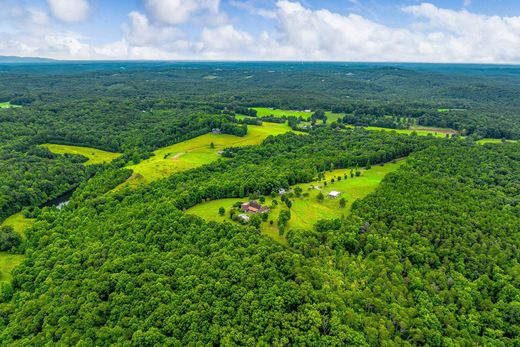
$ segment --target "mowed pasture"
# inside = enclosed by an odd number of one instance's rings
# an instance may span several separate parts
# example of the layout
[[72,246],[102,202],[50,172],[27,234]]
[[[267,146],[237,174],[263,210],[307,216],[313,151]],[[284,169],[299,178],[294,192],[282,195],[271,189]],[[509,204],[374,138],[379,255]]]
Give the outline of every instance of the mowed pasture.
[[[286,110],[270,108],[251,108],[257,111],[257,117],[274,117],[279,118],[292,116],[297,117],[301,117],[307,120],[311,117],[315,110],[308,111],[294,110]],[[328,111],[325,114],[327,118],[327,122],[330,123],[338,120],[345,115],[341,113],[335,113]],[[243,117],[244,116],[238,116]]]
[[509,140],[495,139],[485,138],[487,139],[481,139],[476,142],[483,145],[484,144],[490,143],[495,144],[507,143],[511,143],[518,142],[518,140]]
[[[350,178],[350,169],[340,169],[325,173],[325,180],[295,185],[290,188],[300,187],[308,196],[290,198],[293,203],[291,210],[291,218],[287,225],[287,229],[311,229],[316,222],[321,219],[331,219],[340,218],[349,214],[353,202],[366,196],[375,191],[380,183],[387,174],[395,171],[406,161],[400,160],[393,163],[375,166],[368,170],[361,169],[361,176]],[[199,204],[187,210],[188,213],[213,221],[230,221],[229,211],[235,203],[240,201],[245,202],[248,198],[230,198],[210,201]],[[285,243],[285,238],[279,235],[277,224],[278,216],[281,210],[288,208],[281,202],[280,197],[275,197],[279,205],[270,211],[269,220],[274,220],[272,225],[268,222],[262,223],[261,229],[264,234],[268,235],[278,242]],[[340,197],[333,199],[326,195],[333,190],[341,192]],[[273,198],[267,196],[264,205],[271,206]],[[344,197],[347,201],[345,207],[340,208],[339,202]],[[220,207],[224,207],[227,212],[221,217],[218,212]],[[317,198],[320,191],[325,195],[325,199],[320,202]],[[314,186],[321,186],[320,190],[315,189]],[[334,177],[335,183],[330,182]],[[349,177],[344,179],[345,173]],[[336,179],[342,177],[341,182]],[[328,185],[323,185],[326,180]]]
[[312,114],[313,112],[312,111],[290,110],[286,110],[270,108],[256,107],[251,109],[258,111],[257,112],[257,117],[268,117],[270,116],[280,118],[285,116],[286,117],[292,116],[297,117],[302,117],[305,119],[309,118]]
[[120,153],[109,152],[93,148],[87,147],[76,146],[55,144],[42,144],[41,146],[45,147],[53,153],[62,155],[65,154],[76,154],[81,155],[88,158],[88,161],[84,163],[87,165],[109,163],[113,160],[121,155]]
[[25,230],[32,226],[34,224],[35,220],[35,219],[28,218],[24,216],[22,212],[20,212],[11,216],[4,220],[4,222],[0,225],[5,226],[10,226],[19,234],[23,237],[25,237]]
[[370,126],[366,126],[365,129],[371,131],[394,131],[397,133],[410,135],[414,133],[419,136],[426,136],[431,135],[436,137],[443,138],[447,135],[454,135],[458,133],[452,129],[443,128],[417,127],[413,127],[410,129],[398,129],[378,127]]
[[14,105],[9,102],[0,102],[0,109],[1,109],[13,108],[22,107],[18,105]]
[[17,266],[24,260],[24,255],[16,254],[12,254],[5,252],[0,252],[0,282],[7,282],[11,280],[11,271]]
[[225,134],[216,134],[210,133],[166,147],[161,148],[153,152],[153,156],[136,164],[127,166],[129,169],[133,170],[133,174],[128,181],[118,187],[119,188],[126,185],[134,185],[142,183],[148,183],[169,176],[174,173],[198,167],[203,165],[208,164],[222,157],[217,153],[226,148],[260,144],[266,138],[271,135],[279,135],[293,130],[287,124],[271,123],[264,122],[262,126],[257,126],[249,125],[247,134],[243,137]]
[[[5,281],[10,281],[11,277],[11,271],[23,261],[24,256],[20,254],[11,254],[7,252],[0,252],[0,282]],[[1,226],[10,226],[25,239],[25,230],[30,227],[35,223],[35,219],[26,218],[21,212],[11,216],[2,222]]]

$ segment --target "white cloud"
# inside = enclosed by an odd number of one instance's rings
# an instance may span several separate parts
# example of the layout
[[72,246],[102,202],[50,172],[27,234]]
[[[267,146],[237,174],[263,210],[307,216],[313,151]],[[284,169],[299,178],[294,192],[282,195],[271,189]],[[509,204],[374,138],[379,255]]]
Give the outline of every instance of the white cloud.
[[272,10],[260,7],[255,3],[258,1],[252,0],[243,1],[235,0],[230,0],[229,3],[232,6],[240,9],[245,10],[252,14],[261,16],[262,17],[272,19],[276,19],[276,12]]
[[[401,10],[412,19],[411,25],[396,28],[387,26],[357,14],[342,15],[325,9],[313,10],[296,1],[278,0],[273,7],[263,8],[271,12],[268,16],[276,24],[271,30],[255,34],[242,29],[232,20],[221,23],[201,20],[205,16],[225,16],[217,0],[204,0],[169,1],[146,0],[146,13],[134,12],[129,13],[127,22],[121,25],[123,36],[119,40],[101,45],[89,45],[87,39],[80,34],[60,29],[63,25],[56,25],[42,9],[25,7],[16,1],[6,0],[11,6],[4,6],[7,10],[0,13],[0,54],[36,55],[60,58],[151,59],[222,59],[245,60],[313,60],[365,61],[467,62],[482,63],[520,63],[520,17],[487,16],[473,13],[465,9],[459,10],[444,9],[428,3],[405,7]],[[234,6],[261,16],[256,5],[265,3],[254,0],[234,1]],[[191,25],[196,20],[201,26]]]
[[144,0],[144,4],[147,14],[157,21],[165,24],[174,25],[185,23],[195,14],[199,14],[203,12],[208,12],[213,15],[217,15],[219,12],[219,8],[220,0]]
[[244,31],[237,30],[231,25],[226,25],[211,29],[207,28],[204,28],[200,36],[198,47],[201,53],[208,57],[222,58],[224,56],[231,58],[234,56],[245,55],[250,48],[254,45],[255,40],[251,35]]
[[123,24],[123,30],[126,39],[130,45],[140,46],[163,45],[176,40],[182,36],[182,32],[174,27],[164,26],[158,26],[151,24],[147,16],[138,12],[134,11],[128,14],[131,22]]
[[89,13],[90,8],[89,4],[87,0],[46,0],[53,16],[64,22],[78,22],[82,21],[86,19]]

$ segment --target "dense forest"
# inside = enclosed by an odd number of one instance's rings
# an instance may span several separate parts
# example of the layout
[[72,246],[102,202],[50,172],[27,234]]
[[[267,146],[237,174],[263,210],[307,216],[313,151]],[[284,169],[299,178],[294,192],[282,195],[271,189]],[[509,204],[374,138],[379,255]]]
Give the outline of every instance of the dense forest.
[[[0,99],[22,107],[0,109],[0,223],[20,210],[35,221],[23,234],[8,226],[0,226],[0,250],[25,255],[25,260],[12,271],[10,281],[0,281],[0,345],[159,346],[201,345],[322,346],[520,346],[520,142],[477,143],[478,138],[520,139],[518,69],[503,67],[398,64],[188,63],[112,63],[1,64]],[[325,174],[341,168],[352,172],[341,179],[355,182],[355,176],[394,161],[404,164],[386,176],[374,192],[357,201],[338,219],[319,219],[312,228],[287,228],[283,224],[290,219],[291,198],[279,197],[288,209],[268,211],[266,220],[279,213],[281,243],[262,232],[258,223],[212,222],[190,214],[189,209],[204,202],[229,198],[248,200],[279,196],[280,188],[289,191],[294,185],[322,180]],[[223,148],[215,160],[145,184],[120,187],[134,173],[127,167],[153,157],[153,150],[214,132],[240,139],[261,122],[276,121],[300,130],[297,118],[258,117],[252,107],[275,107],[296,110],[313,109],[311,124],[302,131],[267,137],[258,145]],[[40,145],[46,143],[85,146],[123,154],[110,163],[86,165],[87,158],[76,154],[57,155]],[[387,130],[371,131],[349,125],[405,129],[413,125],[457,129],[461,135],[443,137],[410,135]],[[48,202],[74,188],[70,202],[58,209]],[[342,115],[335,122],[326,121],[325,110]],[[216,151],[215,143],[201,143],[202,147]]]
[[[284,345],[293,344],[408,345],[513,344],[518,342],[519,248],[518,229],[520,222],[518,203],[520,146],[516,144],[480,146],[465,140],[442,140],[355,131],[342,140],[353,144],[344,148],[334,130],[304,136],[286,135],[269,139],[260,147],[235,151],[231,160],[176,175],[147,187],[90,199],[84,197],[62,211],[44,208],[29,235],[30,258],[16,270],[12,287],[3,287],[3,343],[39,344],[45,341],[69,344],[124,344],[126,340],[138,345],[207,343]],[[378,153],[389,158],[412,152],[406,165],[386,179],[378,192],[355,204],[351,215],[344,220],[319,222],[313,230],[291,230],[288,235],[289,249],[276,244],[251,227],[243,228],[229,224],[209,223],[182,213],[181,208],[192,203],[175,191],[193,192],[195,201],[208,193],[240,196],[241,191],[215,192],[218,187],[233,186],[246,179],[244,172],[268,168],[261,172],[264,181],[247,188],[261,191],[271,183],[276,186],[312,178],[284,168],[287,161],[319,173],[333,163],[340,165],[353,151],[358,159],[375,158],[375,151],[362,143],[389,143]],[[340,145],[309,161],[308,151],[338,139]],[[286,150],[285,156],[275,154],[274,147]],[[104,180],[91,181],[86,185],[105,185]],[[277,164],[281,170],[268,169]]]

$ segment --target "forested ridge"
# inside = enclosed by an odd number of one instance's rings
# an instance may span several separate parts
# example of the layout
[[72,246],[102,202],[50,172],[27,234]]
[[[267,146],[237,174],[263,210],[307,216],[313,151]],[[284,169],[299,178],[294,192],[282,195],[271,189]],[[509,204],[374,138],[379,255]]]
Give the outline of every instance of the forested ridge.
[[[263,145],[234,151],[234,159],[178,174],[143,188],[79,200],[60,212],[45,208],[28,236],[28,260],[15,271],[12,286],[2,287],[3,332],[0,339],[4,343],[41,344],[45,342],[92,345],[124,344],[145,345],[185,344],[340,345],[470,345],[474,344],[513,345],[519,340],[519,248],[518,173],[520,146],[515,144],[479,146],[468,140],[446,140],[352,130],[351,134],[324,130],[303,137],[290,134],[267,139]],[[263,180],[279,184],[280,174],[289,184],[291,171],[283,171],[284,163],[300,163],[318,172],[333,158],[341,162],[342,154],[355,153],[370,156],[370,146],[364,151],[362,144],[381,140],[395,156],[402,154],[397,148],[410,146],[412,154],[399,172],[389,175],[375,194],[355,203],[352,214],[343,220],[318,223],[313,230],[290,230],[287,236],[289,247],[280,246],[251,227],[206,222],[181,212],[185,199],[178,191],[196,192],[204,178],[208,189],[218,186],[216,182],[237,184],[245,172],[276,163],[282,169],[261,171]],[[309,157],[312,144],[324,147],[323,156]],[[287,156],[276,155],[275,147],[287,150]],[[261,181],[251,189],[262,189]],[[332,146],[332,140],[340,140],[339,145]],[[228,193],[238,196],[240,189]]]
[[[12,253],[23,253],[26,259],[12,271],[11,281],[0,281],[0,346],[50,345],[109,346],[253,345],[268,346],[520,346],[520,143],[478,144],[480,137],[519,139],[517,68],[492,66],[253,63],[110,63],[2,64],[0,98],[23,107],[0,109],[0,221],[21,210],[36,221],[22,233],[0,225],[0,247]],[[325,174],[344,168],[341,179],[354,181],[373,167],[399,160],[400,168],[386,176],[375,191],[343,211],[341,219],[319,220],[311,229],[279,228],[280,243],[265,234],[257,223],[211,222],[189,214],[187,210],[206,201],[230,198],[243,201],[269,198],[285,204],[284,210],[272,206],[264,223],[279,215],[289,218],[296,185],[319,181],[326,186]],[[199,144],[215,151],[214,161],[146,184],[120,187],[134,173],[128,168],[153,155],[154,150],[213,132],[242,136],[262,121],[286,122],[294,129],[306,131],[267,137],[260,145],[226,148],[216,156],[215,142]],[[42,143],[80,145],[123,154],[110,163],[87,165],[85,156],[52,154]],[[440,137],[350,128],[351,124],[403,129],[412,125],[454,128],[462,135]],[[302,118],[255,117],[254,106],[312,110],[310,125],[301,129]],[[59,209],[44,204],[75,187],[70,203]],[[341,114],[334,122],[326,120],[325,110]],[[281,187],[288,192],[286,197],[278,194]]]

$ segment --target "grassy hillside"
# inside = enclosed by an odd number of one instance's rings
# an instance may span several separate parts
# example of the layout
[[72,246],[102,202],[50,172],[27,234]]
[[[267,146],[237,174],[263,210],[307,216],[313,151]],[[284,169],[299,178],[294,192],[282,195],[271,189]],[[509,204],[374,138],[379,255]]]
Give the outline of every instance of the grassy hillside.
[[217,153],[227,147],[232,147],[254,145],[261,143],[264,139],[271,135],[277,135],[285,133],[292,130],[287,124],[269,123],[264,122],[262,126],[248,126],[248,132],[246,136],[241,137],[225,134],[206,134],[189,140],[156,150],[151,158],[144,160],[137,164],[128,166],[128,168],[133,170],[134,174],[126,184],[146,183],[166,177],[174,173],[198,167],[212,162],[222,157]]
[[42,146],[46,147],[52,152],[56,154],[78,154],[89,158],[85,165],[99,164],[111,162],[111,161],[120,156],[120,153],[109,152],[93,148],[86,147],[65,145],[55,144],[43,144]]
[[480,144],[492,143],[497,144],[497,143],[510,142],[508,143],[514,142],[518,142],[515,140],[507,140],[503,141],[502,139],[493,139],[485,138],[487,139],[483,139],[476,141]]
[[23,261],[25,255],[15,254],[10,254],[6,252],[0,252],[0,283],[6,281],[4,282],[10,281],[11,277],[11,271]]
[[[361,170],[362,174],[358,177],[350,178],[350,169],[335,170],[326,174],[327,187],[323,185],[323,181],[317,181],[293,186],[292,188],[301,187],[304,193],[308,193],[308,197],[292,198],[291,219],[287,224],[288,228],[300,229],[310,229],[318,220],[339,218],[349,214],[352,203],[356,200],[362,198],[375,191],[378,185],[387,174],[396,170],[403,164],[404,160],[382,166],[374,166],[368,170]],[[248,199],[231,198],[209,201],[195,206],[187,211],[188,212],[208,220],[219,221],[231,221],[228,212],[237,201],[244,201]],[[262,232],[283,243],[286,241],[278,233],[277,221],[280,209],[287,209],[278,196],[277,199],[280,204],[275,209],[271,210],[269,218],[273,220],[273,226],[267,222],[262,224]],[[332,199],[327,197],[321,202],[317,201],[318,190],[310,188],[314,186],[321,186],[322,193],[326,196],[332,190],[338,191],[342,193],[338,199]],[[339,201],[342,196],[348,201],[344,208],[339,208]],[[223,216],[219,216],[218,211],[220,207],[224,207],[227,213]],[[267,196],[265,205],[271,206],[273,198]],[[342,177],[342,181],[337,181],[338,176]],[[344,177],[345,173],[349,176],[345,181]],[[331,183],[331,178],[335,178],[335,182]]]
[[18,233],[24,237],[25,237],[25,230],[33,225],[35,220],[34,219],[26,218],[21,212],[11,216],[4,220],[4,222],[0,225],[5,226],[10,226]]
[[[9,281],[11,277],[11,271],[23,261],[25,255],[16,254],[12,254],[5,252],[0,252],[0,282],[5,281]],[[4,226],[10,226],[25,239],[25,230],[34,224],[35,220],[24,217],[22,213],[18,213],[6,219],[1,225]]]
[[9,108],[22,107],[18,105],[14,105],[9,102],[0,102],[0,109],[7,108]]

